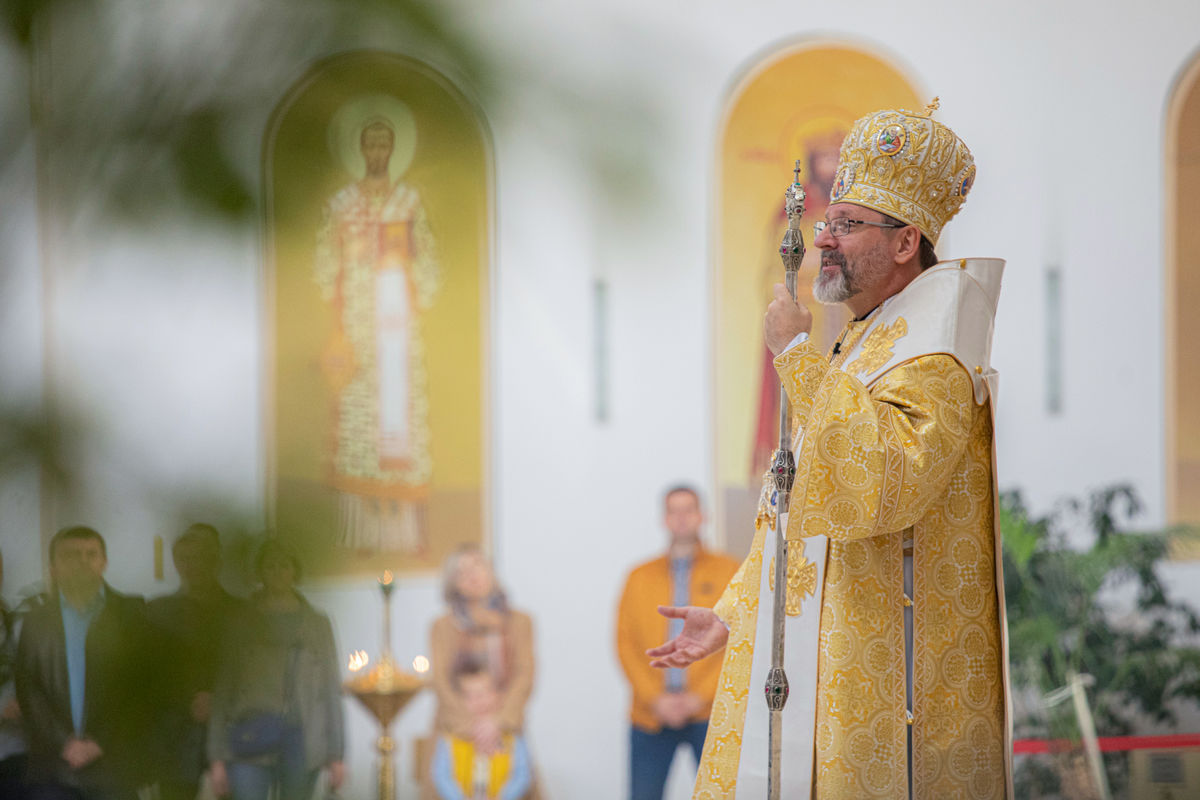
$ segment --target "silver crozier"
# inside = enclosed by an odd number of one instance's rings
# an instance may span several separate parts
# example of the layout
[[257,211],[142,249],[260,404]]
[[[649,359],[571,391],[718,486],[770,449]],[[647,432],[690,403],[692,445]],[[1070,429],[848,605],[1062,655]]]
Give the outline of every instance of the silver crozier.
[[[787,542],[783,519],[787,510],[795,474],[795,461],[791,446],[791,414],[786,392],[781,385],[779,399],[779,442],[774,454],[771,467],[775,490],[775,526],[776,542],[774,562],[774,581],[771,664],[764,689],[769,712],[768,800],[781,800],[781,781],[782,711],[788,697],[788,683],[784,667],[784,644],[787,591]],[[785,210],[788,222],[779,250],[785,269],[785,284],[793,300],[796,295],[797,274],[805,253],[805,246],[799,224],[804,211],[806,195],[799,178],[800,163],[797,159],[794,170],[794,179],[785,192]]]

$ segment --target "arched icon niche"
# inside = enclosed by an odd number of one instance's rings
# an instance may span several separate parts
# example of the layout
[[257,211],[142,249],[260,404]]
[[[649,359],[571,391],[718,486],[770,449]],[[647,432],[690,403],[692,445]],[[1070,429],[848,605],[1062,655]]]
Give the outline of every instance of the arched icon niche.
[[870,111],[889,107],[922,110],[931,98],[920,96],[907,78],[883,56],[855,46],[833,42],[801,42],[779,48],[756,59],[730,89],[717,140],[716,265],[714,269],[716,444],[718,522],[730,552],[748,551],[761,481],[777,437],[779,383],[761,334],[761,320],[774,283],[781,282],[783,273],[778,247],[786,226],[782,198],[796,159],[800,159],[808,199],[802,226],[808,251],[798,278],[798,294],[814,312],[813,340],[823,349],[830,346],[847,319],[843,308],[816,305],[810,290],[819,259],[811,231],[812,223],[824,218],[841,141],[853,122]]
[[[1170,100],[1167,118],[1166,177],[1167,186],[1166,275],[1165,285],[1166,327],[1166,473],[1168,522],[1175,524],[1200,525],[1200,345],[1200,316],[1194,311],[1200,304],[1200,227],[1194,223],[1194,210],[1200,207],[1200,53],[1183,72]],[[1200,548],[1187,547],[1189,557],[1200,557]]]
[[454,84],[428,65],[394,54],[368,51],[339,55],[316,64],[287,93],[274,111],[264,140],[266,376],[264,382],[267,505],[273,530],[307,554],[306,561],[327,574],[434,570],[459,544],[487,542],[488,442],[487,332],[491,238],[492,166],[490,136],[480,112]]

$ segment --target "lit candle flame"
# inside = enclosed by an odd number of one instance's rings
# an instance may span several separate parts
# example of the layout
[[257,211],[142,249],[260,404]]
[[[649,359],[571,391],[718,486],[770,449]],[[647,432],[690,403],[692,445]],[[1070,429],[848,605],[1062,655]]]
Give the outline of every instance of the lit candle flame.
[[412,663],[415,671],[419,674],[423,674],[429,670],[430,666],[429,660],[424,655],[419,655],[414,658]]
[[356,672],[364,668],[369,663],[369,657],[365,651],[359,650],[352,653],[349,658],[348,667],[351,672]]
[[382,576],[379,580],[380,584],[387,586],[391,584],[393,580],[393,573],[389,570],[385,570]]

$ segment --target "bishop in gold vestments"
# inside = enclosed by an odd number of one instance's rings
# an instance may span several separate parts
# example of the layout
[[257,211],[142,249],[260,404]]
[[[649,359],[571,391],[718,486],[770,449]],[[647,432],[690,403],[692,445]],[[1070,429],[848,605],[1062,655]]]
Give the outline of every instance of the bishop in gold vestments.
[[[880,111],[857,122],[843,146],[831,204],[814,240],[823,257],[813,294],[822,302],[843,302],[856,314],[831,354],[822,354],[806,339],[812,316],[779,286],[763,325],[792,408],[797,472],[785,523],[788,542],[786,662],[792,693],[783,713],[783,798],[1002,798],[1012,793],[1003,591],[995,506],[993,415],[996,376],[989,364],[991,333],[1003,262],[988,258],[938,263],[932,246],[969,191],[976,173],[971,153],[950,129],[931,118],[932,111]],[[751,551],[714,610],[663,609],[686,620],[682,635],[651,652],[660,666],[673,666],[727,646],[694,797],[698,800],[765,797],[768,758],[763,680],[770,660],[774,541],[772,496],[765,490]]]

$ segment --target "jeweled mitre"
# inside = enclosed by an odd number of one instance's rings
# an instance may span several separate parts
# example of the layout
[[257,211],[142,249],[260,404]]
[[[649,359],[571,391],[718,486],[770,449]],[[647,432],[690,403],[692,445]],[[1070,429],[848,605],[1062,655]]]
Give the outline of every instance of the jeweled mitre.
[[949,127],[931,118],[937,100],[924,112],[919,114],[903,110],[883,110],[867,115],[856,122],[841,146],[838,170],[830,198],[831,203],[848,202],[874,209],[917,227],[936,245],[943,226],[958,212],[975,179],[975,160],[966,145]]

